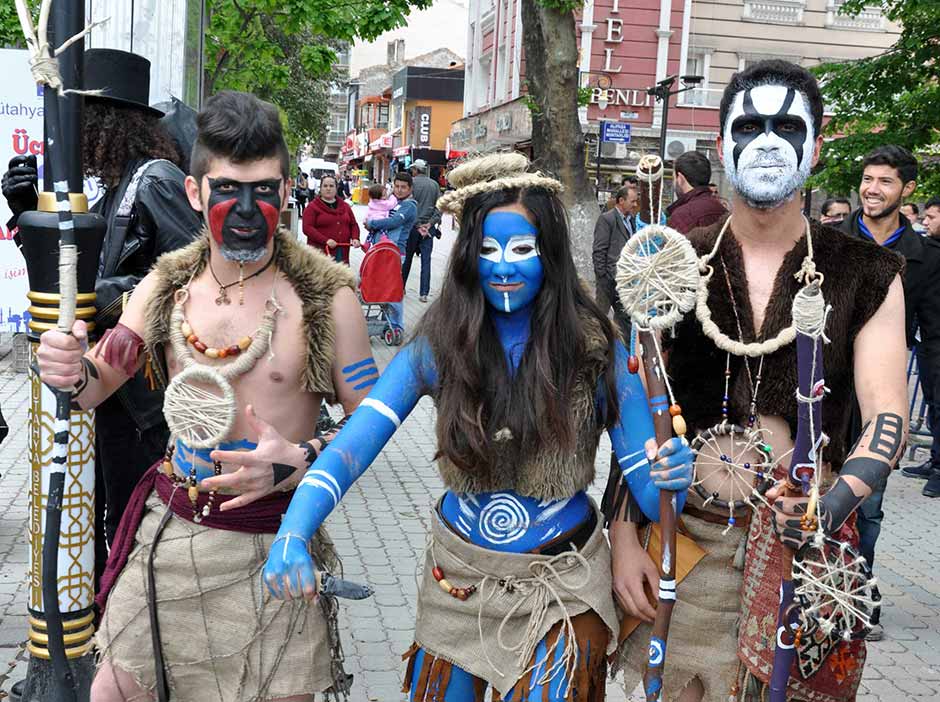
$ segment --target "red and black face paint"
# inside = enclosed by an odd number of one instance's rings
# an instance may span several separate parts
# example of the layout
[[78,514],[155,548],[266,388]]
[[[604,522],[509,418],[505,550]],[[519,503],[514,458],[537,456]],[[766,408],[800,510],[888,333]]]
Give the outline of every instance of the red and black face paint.
[[250,182],[245,182],[224,178],[207,178],[210,190],[208,204],[208,218],[211,234],[220,246],[223,255],[233,260],[246,261],[258,260],[277,229],[281,204],[280,188],[282,179],[272,179]]

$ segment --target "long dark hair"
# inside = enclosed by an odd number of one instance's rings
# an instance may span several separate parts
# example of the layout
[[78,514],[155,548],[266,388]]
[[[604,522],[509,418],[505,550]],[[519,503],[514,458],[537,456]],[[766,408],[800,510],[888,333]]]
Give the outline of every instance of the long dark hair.
[[99,101],[89,100],[84,107],[82,138],[83,161],[86,174],[99,177],[110,185],[120,180],[129,162],[138,159],[165,159],[179,166],[181,162],[181,156],[175,143],[160,125],[156,116],[135,108],[118,106]]
[[[585,319],[594,319],[607,340],[606,406],[601,422],[610,427],[618,418],[614,369],[615,330],[581,284],[572,258],[566,210],[554,194],[538,188],[504,190],[480,194],[465,202],[457,241],[451,252],[448,272],[439,297],[431,306],[414,334],[429,341],[437,372],[437,387],[429,389],[436,395],[438,452],[463,470],[479,474],[485,471],[495,457],[494,434],[507,427],[516,441],[512,442],[520,456],[530,455],[540,445],[549,443],[564,451],[573,451],[578,430],[572,415],[572,391],[587,348]],[[534,303],[529,340],[516,373],[512,378],[480,284],[478,269],[485,217],[492,209],[518,202],[529,212],[539,232],[538,245],[544,269],[544,283]]]

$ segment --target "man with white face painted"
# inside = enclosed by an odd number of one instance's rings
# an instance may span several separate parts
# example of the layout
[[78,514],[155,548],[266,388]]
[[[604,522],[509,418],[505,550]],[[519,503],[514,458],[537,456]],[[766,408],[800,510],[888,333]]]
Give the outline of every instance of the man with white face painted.
[[[905,431],[906,397],[903,299],[897,255],[803,218],[799,193],[820,154],[823,105],[815,78],[800,66],[776,60],[758,63],[733,76],[721,100],[718,151],[734,190],[732,216],[688,234],[699,256],[715,251],[707,305],[720,331],[735,341],[757,342],[772,338],[791,323],[791,302],[801,284],[794,278],[808,254],[807,234],[811,234],[813,262],[825,278],[821,289],[833,311],[827,320],[826,387],[822,429],[831,439],[823,454],[825,471],[833,471],[832,486],[821,498],[821,516],[826,532],[857,542],[854,511],[899,458]],[[682,520],[686,531],[706,553],[678,588],[679,603],[673,614],[664,673],[664,700],[701,701],[765,699],[774,651],[773,625],[779,601],[781,544],[797,549],[809,536],[799,522],[807,499],[786,497],[777,486],[766,492],[771,509],[716,509],[715,501],[690,490]],[[784,476],[797,422],[795,345],[791,342],[761,358],[745,358],[719,350],[693,314],[678,326],[669,351],[668,374],[692,436],[726,422],[761,430],[777,461],[773,478]],[[804,647],[799,654],[809,676],[791,678],[788,700],[853,700],[861,677],[864,642],[826,641],[821,650]],[[645,570],[634,565],[644,552],[633,524],[611,527],[615,583],[623,579],[631,591],[641,587],[645,571],[656,572],[648,557]],[[639,673],[645,664],[650,629],[643,624],[624,646],[627,664]],[[853,385],[867,428],[858,444],[849,449],[843,431],[853,399]],[[856,660],[854,671],[838,681],[824,662],[833,652]],[[696,481],[719,477],[708,461],[698,461]],[[721,452],[731,455],[730,437],[720,436]],[[748,488],[754,475],[742,473],[742,483]],[[625,676],[628,691],[636,685],[636,678]],[[739,495],[714,494],[733,503]]]

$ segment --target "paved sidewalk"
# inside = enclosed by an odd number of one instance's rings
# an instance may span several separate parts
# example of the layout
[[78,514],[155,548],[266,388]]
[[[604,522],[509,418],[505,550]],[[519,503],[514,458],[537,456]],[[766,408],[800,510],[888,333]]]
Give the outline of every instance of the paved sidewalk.
[[[416,564],[422,559],[431,502],[443,489],[432,460],[435,449],[433,404],[425,397],[407,419],[369,471],[354,486],[327,524],[344,560],[346,577],[370,583],[377,590],[373,599],[344,605],[341,617],[348,668],[355,675],[354,702],[401,701],[401,654],[412,643]],[[921,497],[922,482],[905,478],[896,473],[891,479],[885,506],[886,517],[876,569],[885,601],[883,617],[887,640],[870,646],[860,702],[893,702],[911,698],[940,699],[940,592],[940,501]],[[25,659],[18,648],[25,636],[26,507],[28,498],[27,433],[28,386],[25,375],[12,373],[9,347],[0,347],[0,403],[12,430],[0,453],[0,694],[25,674]],[[411,329],[427,306],[417,301],[420,263],[415,260],[405,304],[407,329]],[[435,242],[431,297],[437,294],[454,234],[447,229],[442,240]],[[607,438],[599,452],[598,477],[593,493],[596,499],[606,479]],[[372,347],[380,367],[386,364],[396,351],[375,338]],[[620,680],[608,684],[610,702],[626,700]],[[354,267],[362,255],[353,251]]]

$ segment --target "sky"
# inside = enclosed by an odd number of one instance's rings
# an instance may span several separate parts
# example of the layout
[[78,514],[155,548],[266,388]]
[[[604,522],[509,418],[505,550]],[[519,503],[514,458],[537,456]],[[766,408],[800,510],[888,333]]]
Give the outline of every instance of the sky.
[[469,0],[435,0],[434,4],[426,10],[413,12],[408,16],[408,26],[387,32],[371,43],[356,43],[351,51],[350,66],[350,74],[355,77],[365,67],[387,63],[387,44],[390,40],[401,38],[405,39],[405,58],[408,59],[441,48],[447,48],[463,58],[466,58]]

